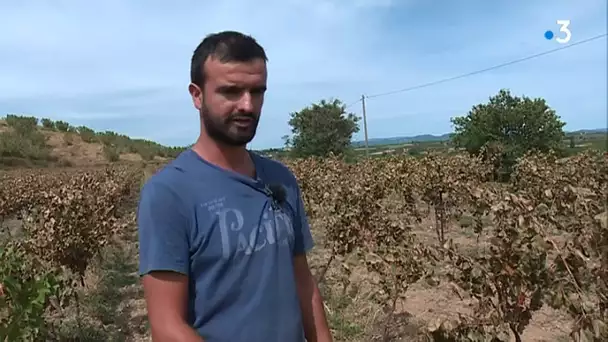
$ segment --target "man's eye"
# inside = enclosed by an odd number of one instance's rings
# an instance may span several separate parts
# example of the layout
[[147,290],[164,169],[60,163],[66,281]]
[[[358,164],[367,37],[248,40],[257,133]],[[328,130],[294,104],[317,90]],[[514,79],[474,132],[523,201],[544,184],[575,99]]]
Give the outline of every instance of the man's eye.
[[266,90],[266,88],[255,88],[251,90],[251,94],[259,95],[263,94]]
[[240,87],[236,87],[232,86],[234,87],[222,87],[217,90],[217,92],[223,95],[228,96],[239,96],[245,92],[247,92],[251,95],[255,95],[257,96],[261,95],[265,93],[266,89],[265,87],[260,87],[256,88],[246,89]]
[[237,87],[226,87],[220,89],[220,93],[228,95],[237,95],[242,92],[242,89],[241,89]]

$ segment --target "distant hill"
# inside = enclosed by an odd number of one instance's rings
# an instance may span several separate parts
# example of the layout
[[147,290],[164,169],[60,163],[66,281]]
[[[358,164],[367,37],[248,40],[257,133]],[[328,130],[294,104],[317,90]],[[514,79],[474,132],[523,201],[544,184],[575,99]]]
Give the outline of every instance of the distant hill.
[[[452,133],[447,133],[442,135],[435,135],[427,134],[412,136],[393,137],[383,138],[373,138],[368,140],[368,144],[371,146],[384,145],[392,145],[408,143],[413,142],[428,142],[445,141],[449,139]],[[352,144],[357,147],[365,145],[365,141],[356,141]]]
[[9,115],[0,118],[0,167],[43,166],[84,166],[104,164],[115,162],[140,162],[157,161],[161,162],[175,157],[184,148],[163,146],[155,142],[142,139],[134,139],[122,134],[111,131],[97,132],[85,126],[75,127],[64,121],[53,121],[45,118],[41,119],[31,116]]
[[[393,145],[409,143],[414,142],[432,142],[445,141],[449,139],[452,133],[447,133],[440,135],[435,135],[427,134],[412,136],[405,136],[381,138],[373,138],[368,141],[369,146],[388,145]],[[608,128],[599,128],[597,129],[583,129],[574,131],[566,132],[566,135],[591,134],[597,134],[608,133]],[[365,145],[365,141],[356,141],[352,143],[354,147],[360,147]]]
[[583,129],[575,131],[571,131],[566,133],[567,135],[578,134],[595,134],[608,133],[608,128],[600,128],[596,129]]

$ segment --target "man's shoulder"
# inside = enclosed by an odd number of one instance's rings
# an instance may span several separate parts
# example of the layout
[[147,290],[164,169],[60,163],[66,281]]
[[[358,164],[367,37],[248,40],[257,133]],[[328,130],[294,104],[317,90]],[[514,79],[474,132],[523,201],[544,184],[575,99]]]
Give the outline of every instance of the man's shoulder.
[[154,172],[145,182],[143,188],[161,187],[168,188],[173,188],[177,186],[180,182],[180,178],[178,174],[174,168],[172,168],[170,164],[166,164]]
[[179,156],[161,167],[157,170],[145,181],[141,191],[143,196],[150,196],[152,195],[157,196],[163,194],[174,196],[183,192],[184,189],[187,189],[187,177],[185,177],[183,166],[181,166],[183,155],[180,154]]
[[282,178],[291,182],[292,181],[297,183],[296,178],[294,174],[290,168],[285,164],[277,160],[258,154],[256,155],[260,164],[266,173],[270,174],[273,178],[276,177]]

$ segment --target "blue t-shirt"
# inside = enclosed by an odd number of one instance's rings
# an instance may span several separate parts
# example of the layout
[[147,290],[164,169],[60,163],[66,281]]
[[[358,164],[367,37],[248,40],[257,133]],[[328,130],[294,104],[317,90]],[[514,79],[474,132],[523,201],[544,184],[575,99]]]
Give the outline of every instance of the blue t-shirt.
[[[149,179],[142,189],[137,213],[140,256],[140,274],[144,275],[152,271],[174,271],[189,276],[188,323],[208,342],[304,342],[302,321],[293,268],[293,256],[307,252],[314,246],[297,182],[291,171],[279,162],[251,153],[256,168],[257,180],[218,167],[206,161],[189,148]],[[283,195],[276,189],[279,185],[284,189]]]

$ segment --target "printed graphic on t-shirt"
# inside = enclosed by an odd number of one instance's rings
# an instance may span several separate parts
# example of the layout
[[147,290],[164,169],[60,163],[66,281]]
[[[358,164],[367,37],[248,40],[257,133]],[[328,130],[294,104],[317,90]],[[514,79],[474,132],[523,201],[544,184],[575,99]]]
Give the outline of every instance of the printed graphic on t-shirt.
[[[237,254],[242,253],[249,255],[260,251],[267,247],[278,243],[283,246],[292,246],[294,242],[294,231],[292,219],[282,208],[274,209],[269,204],[262,214],[261,220],[257,222],[246,222],[243,210],[225,206],[225,197],[205,202],[202,206],[208,209],[210,213],[216,215],[221,237],[222,256],[227,259],[236,252]],[[254,217],[259,218],[259,214],[255,215],[248,215],[248,217]]]

